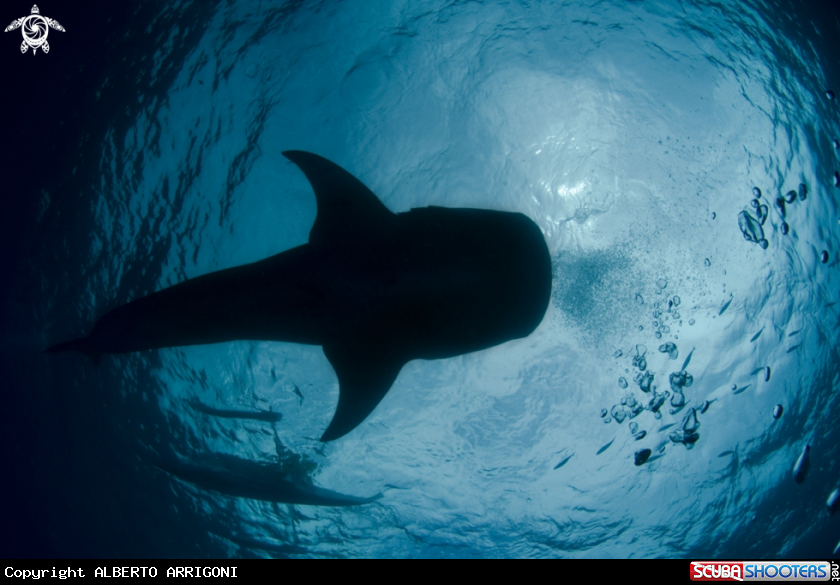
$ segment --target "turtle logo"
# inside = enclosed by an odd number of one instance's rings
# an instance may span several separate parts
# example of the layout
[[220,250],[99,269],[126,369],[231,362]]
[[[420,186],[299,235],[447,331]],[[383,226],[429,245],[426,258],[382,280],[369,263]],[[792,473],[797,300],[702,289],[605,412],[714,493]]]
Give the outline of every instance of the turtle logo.
[[22,28],[23,42],[20,47],[22,53],[26,53],[28,48],[32,48],[34,55],[40,46],[44,53],[48,53],[50,48],[47,39],[49,27],[65,33],[65,30],[57,21],[40,15],[37,5],[33,5],[30,15],[13,21],[3,32],[7,32],[18,28]]

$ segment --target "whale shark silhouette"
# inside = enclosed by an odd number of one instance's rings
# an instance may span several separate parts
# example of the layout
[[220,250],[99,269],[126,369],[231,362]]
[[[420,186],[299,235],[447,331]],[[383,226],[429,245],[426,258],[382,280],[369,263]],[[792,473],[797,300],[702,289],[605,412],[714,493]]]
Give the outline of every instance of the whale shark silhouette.
[[394,214],[357,178],[323,157],[303,151],[287,151],[282,154],[303,170],[317,197],[317,215],[307,243],[260,261],[193,278],[111,310],[97,320],[89,336],[53,346],[45,352],[79,351],[98,361],[102,353],[124,353],[159,348],[240,340],[268,340],[320,345],[338,377],[340,393],[336,412],[320,441],[332,441],[352,431],[376,408],[408,360],[450,358],[528,336],[539,325],[547,309],[551,291],[551,262],[545,239],[536,224],[523,214],[482,209],[427,207]]

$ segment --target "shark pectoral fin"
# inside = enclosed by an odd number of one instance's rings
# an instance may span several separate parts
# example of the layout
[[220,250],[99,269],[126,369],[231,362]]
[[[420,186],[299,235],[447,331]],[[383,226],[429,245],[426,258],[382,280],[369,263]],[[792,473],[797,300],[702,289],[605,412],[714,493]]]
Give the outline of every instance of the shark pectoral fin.
[[97,366],[100,364],[101,358],[101,353],[91,347],[87,337],[51,346],[41,353],[58,353],[68,351],[76,351],[82,353],[94,361]]
[[370,357],[343,346],[330,344],[324,346],[324,352],[336,372],[339,382],[339,401],[333,419],[321,438],[322,442],[335,440],[349,433],[366,419],[388,392],[405,362],[404,360],[383,356]]
[[342,243],[357,236],[380,231],[384,223],[394,219],[394,214],[388,210],[372,191],[350,173],[334,163],[322,157],[309,152],[292,150],[281,153],[303,171],[311,185],[316,197],[318,210],[316,220],[310,232],[309,243],[316,244],[336,242]]

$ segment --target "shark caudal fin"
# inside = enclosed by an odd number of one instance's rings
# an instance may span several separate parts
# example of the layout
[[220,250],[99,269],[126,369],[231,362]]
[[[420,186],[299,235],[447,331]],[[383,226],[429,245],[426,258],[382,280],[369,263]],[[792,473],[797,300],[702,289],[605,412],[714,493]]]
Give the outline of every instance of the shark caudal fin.
[[91,348],[89,338],[81,338],[49,347],[42,353],[59,353],[69,351],[76,351],[82,353],[94,361],[95,365],[99,365],[101,358],[101,353]]

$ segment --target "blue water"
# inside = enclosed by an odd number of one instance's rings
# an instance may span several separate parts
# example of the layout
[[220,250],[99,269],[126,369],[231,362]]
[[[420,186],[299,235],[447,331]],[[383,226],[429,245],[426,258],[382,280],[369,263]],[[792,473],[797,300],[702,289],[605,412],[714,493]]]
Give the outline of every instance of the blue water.
[[[111,21],[91,10],[87,20],[63,6],[40,7],[68,30],[50,35],[51,53],[20,56],[17,36],[2,37],[3,66],[31,84],[15,106],[37,105],[54,125],[18,119],[17,158],[8,158],[4,248],[3,369],[7,374],[3,420],[4,494],[13,509],[3,535],[8,556],[203,557],[231,556],[828,558],[840,538],[840,525],[824,504],[840,480],[837,415],[840,399],[838,229],[840,105],[826,90],[840,90],[840,20],[817,3],[779,2],[573,1],[561,3],[404,1],[195,3],[181,0],[127,9]],[[306,178],[279,153],[292,148],[327,156],[363,180],[394,213],[431,205],[525,212],[543,229],[554,263],[552,302],[541,326],[528,338],[450,360],[409,362],[375,412],[347,437],[325,445],[316,441],[334,414],[338,382],[320,347],[248,341],[104,357],[99,367],[79,354],[40,355],[49,344],[82,336],[105,311],[190,277],[257,260],[306,242],[317,208]],[[354,496],[384,495],[374,503],[350,508],[296,506],[229,497],[175,479],[153,466],[165,456],[202,464],[216,455],[279,466],[295,460],[315,485]],[[644,369],[665,399],[659,417],[644,408],[633,419],[615,413],[652,399],[635,380]],[[768,210],[761,229],[766,248],[745,238],[738,221],[743,210],[758,224],[753,187]],[[279,411],[280,422],[211,416],[207,409]],[[694,443],[668,439],[707,400]],[[803,484],[794,482],[792,468],[804,445],[810,445],[811,466]],[[784,219],[774,201],[803,183],[808,196],[786,204]],[[694,383],[673,385],[668,376],[686,370]],[[634,465],[635,452],[651,449],[647,463]],[[630,422],[647,435],[634,440]],[[22,4],[7,20],[29,13]],[[687,405],[671,405],[678,392]]]

